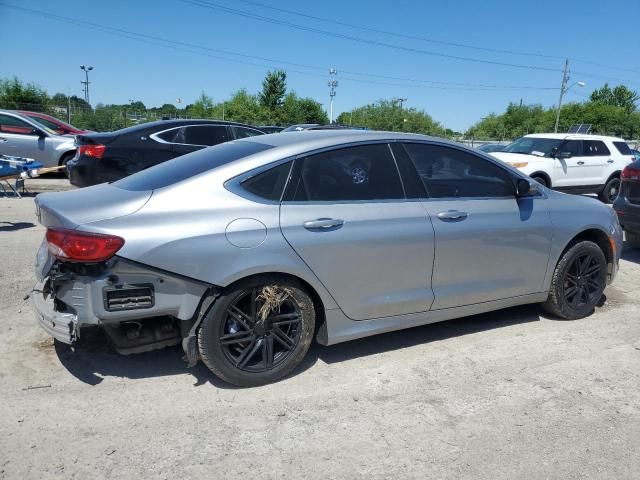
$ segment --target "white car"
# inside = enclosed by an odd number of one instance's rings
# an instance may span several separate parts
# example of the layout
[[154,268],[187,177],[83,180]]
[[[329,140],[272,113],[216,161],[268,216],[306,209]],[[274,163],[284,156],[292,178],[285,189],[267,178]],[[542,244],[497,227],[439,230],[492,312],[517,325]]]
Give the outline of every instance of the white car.
[[633,161],[633,155],[624,139],[598,135],[561,133],[563,134],[537,134],[527,135],[508,145],[504,151],[490,153],[496,158],[517,168],[545,186],[558,190],[573,193],[597,193],[603,202],[610,203],[617,197],[620,185],[620,175],[625,166]]

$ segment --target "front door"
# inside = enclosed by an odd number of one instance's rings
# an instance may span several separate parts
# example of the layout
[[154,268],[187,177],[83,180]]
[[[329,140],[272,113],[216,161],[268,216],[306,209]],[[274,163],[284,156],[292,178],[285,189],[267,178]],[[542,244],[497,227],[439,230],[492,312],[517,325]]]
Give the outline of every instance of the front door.
[[13,116],[0,114],[0,154],[4,155],[17,156],[33,159],[44,164],[46,166],[54,166],[51,162],[51,148],[47,144],[47,138],[36,133],[33,126]]
[[585,185],[584,178],[589,172],[590,166],[587,161],[583,148],[583,142],[580,140],[567,140],[560,145],[556,154],[555,158],[552,158],[553,164],[553,175],[551,181],[554,188],[569,188]]
[[547,267],[551,243],[552,232],[546,197],[541,196],[515,197],[514,175],[500,165],[453,147],[435,145],[406,143],[405,148],[426,188],[428,196],[424,201],[424,205],[432,219],[435,235],[435,257],[433,269],[432,286],[435,298],[431,310],[468,305],[541,292]]
[[433,260],[433,226],[420,200],[406,200],[396,165],[387,144],[379,143],[342,148],[296,159],[293,173],[281,207],[280,220],[282,233],[291,246],[329,291],[346,316],[354,320],[361,320],[426,311],[431,307],[433,295],[430,285]]

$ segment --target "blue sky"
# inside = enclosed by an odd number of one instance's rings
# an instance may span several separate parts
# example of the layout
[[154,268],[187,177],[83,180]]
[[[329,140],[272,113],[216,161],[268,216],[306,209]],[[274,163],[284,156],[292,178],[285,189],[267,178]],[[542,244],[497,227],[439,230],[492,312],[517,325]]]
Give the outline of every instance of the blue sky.
[[[333,109],[337,113],[384,98],[405,97],[407,106],[423,109],[447,127],[462,130],[492,112],[501,112],[509,101],[553,105],[557,99],[564,57],[570,57],[571,82],[586,81],[585,88],[573,87],[565,101],[579,101],[606,81],[612,84],[625,83],[640,92],[639,31],[640,1],[624,0],[613,3],[598,1],[440,1],[378,0],[336,1],[254,0],[281,9],[404,35],[483,48],[535,53],[542,57],[483,50],[388,35],[302,17],[241,1],[223,0],[194,0],[217,8],[205,8],[183,0],[128,1],[30,0],[0,0],[0,4],[19,6],[81,21],[75,24],[0,6],[0,37],[3,47],[0,59],[0,77],[14,76],[40,85],[50,93],[62,92],[82,95],[80,64],[92,64],[91,103],[125,103],[131,99],[141,100],[149,107],[182,100],[183,104],[191,103],[203,91],[220,101],[241,87],[256,93],[267,70],[280,67],[288,72],[288,86],[300,95],[312,97],[328,108],[327,71],[331,67],[337,68],[339,84]],[[373,42],[366,43],[258,20],[220,10],[219,6]],[[145,42],[82,26],[87,22],[192,45],[166,47],[147,37]],[[520,68],[456,59],[439,55],[465,57],[492,62],[517,64],[535,68]],[[379,76],[418,80],[414,81],[385,79]],[[390,48],[379,43],[393,44],[401,48]],[[497,85],[501,88],[480,87],[476,85]],[[221,53],[199,47],[228,51]],[[272,59],[260,60],[246,56]]]

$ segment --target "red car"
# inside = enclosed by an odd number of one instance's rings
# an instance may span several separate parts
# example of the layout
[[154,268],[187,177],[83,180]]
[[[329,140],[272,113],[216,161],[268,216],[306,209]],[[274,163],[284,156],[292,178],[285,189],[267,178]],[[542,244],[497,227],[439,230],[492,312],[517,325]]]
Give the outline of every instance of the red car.
[[79,129],[47,114],[36,112],[18,110],[17,112],[30,118],[36,121],[54,131],[60,135],[74,135],[86,133],[90,133],[91,131]]

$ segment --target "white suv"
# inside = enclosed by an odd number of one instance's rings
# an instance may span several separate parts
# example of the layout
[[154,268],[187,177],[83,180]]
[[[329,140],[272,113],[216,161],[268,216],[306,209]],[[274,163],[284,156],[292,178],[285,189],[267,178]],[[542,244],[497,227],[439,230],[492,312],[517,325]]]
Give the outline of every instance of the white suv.
[[558,190],[574,193],[597,193],[603,202],[610,203],[617,197],[620,185],[620,174],[624,167],[633,161],[633,154],[624,140],[619,138],[584,134],[533,134],[522,137],[511,144],[503,151],[491,153],[491,155],[517,168],[545,186]]

